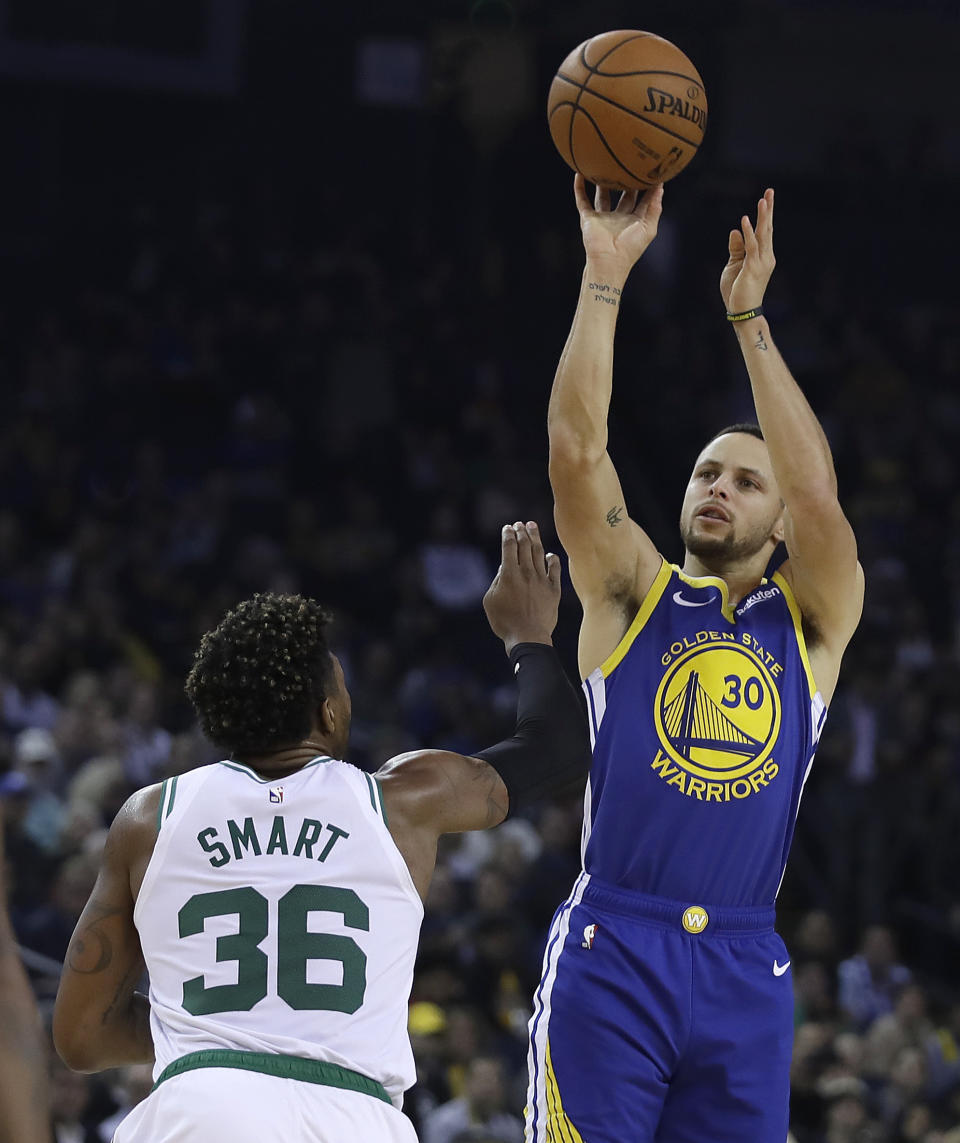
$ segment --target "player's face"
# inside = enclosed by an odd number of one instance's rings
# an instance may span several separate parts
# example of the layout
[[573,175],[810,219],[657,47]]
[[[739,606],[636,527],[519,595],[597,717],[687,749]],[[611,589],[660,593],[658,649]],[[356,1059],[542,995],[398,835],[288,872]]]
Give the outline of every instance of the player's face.
[[729,433],[710,442],[698,457],[685,493],[680,522],[681,534],[687,551],[701,559],[722,566],[749,559],[769,544],[771,552],[776,541],[782,538],[782,505],[765,442],[747,433]]
[[335,725],[331,745],[331,752],[335,758],[342,759],[346,756],[348,744],[352,711],[352,705],[341,664],[336,655],[331,655],[334,667],[335,690],[328,698],[335,717]]

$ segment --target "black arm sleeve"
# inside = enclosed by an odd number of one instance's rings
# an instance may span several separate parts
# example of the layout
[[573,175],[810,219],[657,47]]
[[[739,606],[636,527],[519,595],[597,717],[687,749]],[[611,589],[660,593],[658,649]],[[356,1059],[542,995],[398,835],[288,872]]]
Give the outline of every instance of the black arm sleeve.
[[509,794],[509,817],[532,802],[563,791],[589,772],[591,752],[585,711],[552,646],[536,643],[522,643],[515,646],[509,656],[518,686],[517,726],[511,738],[478,752],[475,756],[484,760],[500,774]]

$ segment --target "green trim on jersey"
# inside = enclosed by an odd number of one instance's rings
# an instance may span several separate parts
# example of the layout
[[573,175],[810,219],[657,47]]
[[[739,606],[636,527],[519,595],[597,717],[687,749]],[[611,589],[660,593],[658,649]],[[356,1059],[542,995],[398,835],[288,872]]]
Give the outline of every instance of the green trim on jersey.
[[366,772],[362,772],[367,784],[371,805],[375,813],[377,813],[377,805],[374,792],[373,782],[370,777]]
[[164,779],[161,785],[161,793],[157,813],[157,829],[158,833],[161,828],[164,815],[163,812],[168,789],[169,779]]
[[176,791],[178,776],[163,780],[161,787],[161,794],[157,812],[157,831],[161,829],[163,822],[170,814],[173,808]]
[[[262,777],[249,767],[231,760],[221,760],[218,764],[244,774],[259,784],[267,784],[276,783],[285,779],[276,776]],[[298,770],[284,777],[291,778],[303,770],[323,762],[327,762],[333,759],[329,756],[317,756]]]
[[382,785],[379,779],[374,778],[374,781],[379,801],[381,814],[385,825],[389,827],[389,823],[383,796]]
[[210,1049],[187,1054],[168,1065],[157,1079],[152,1090],[171,1077],[200,1068],[229,1068],[259,1072],[264,1074],[364,1093],[388,1103],[393,1103],[382,1084],[362,1074],[329,1062],[288,1055],[218,1049]]

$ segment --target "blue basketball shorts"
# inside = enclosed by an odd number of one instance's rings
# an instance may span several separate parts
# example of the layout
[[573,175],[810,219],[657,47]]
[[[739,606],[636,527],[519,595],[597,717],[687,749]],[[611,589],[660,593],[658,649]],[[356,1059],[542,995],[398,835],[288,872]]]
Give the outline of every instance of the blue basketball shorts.
[[793,1036],[793,995],[788,950],[774,930],[773,908],[732,909],[647,896],[596,881],[584,872],[554,918],[545,948],[543,973],[530,1023],[529,1078],[526,1143],[784,1143],[788,1135],[790,1066]]

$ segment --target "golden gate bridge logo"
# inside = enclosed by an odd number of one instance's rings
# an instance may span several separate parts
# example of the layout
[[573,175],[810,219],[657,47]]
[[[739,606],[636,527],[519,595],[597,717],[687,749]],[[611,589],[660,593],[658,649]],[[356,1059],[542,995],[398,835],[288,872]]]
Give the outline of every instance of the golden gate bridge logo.
[[660,682],[655,702],[654,719],[664,753],[685,770],[701,778],[727,780],[744,776],[761,767],[770,755],[779,733],[781,717],[780,697],[775,682],[761,659],[746,646],[725,641],[700,644],[673,661]]

